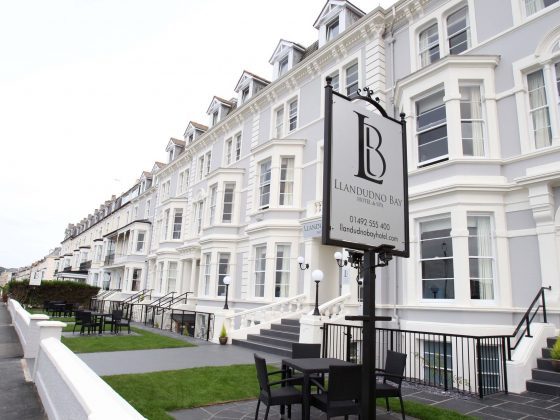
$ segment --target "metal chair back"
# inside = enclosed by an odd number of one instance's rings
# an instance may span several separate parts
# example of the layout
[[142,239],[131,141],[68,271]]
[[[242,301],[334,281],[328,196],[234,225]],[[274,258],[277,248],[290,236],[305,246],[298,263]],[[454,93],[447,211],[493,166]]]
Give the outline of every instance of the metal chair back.
[[[385,373],[387,374],[384,378],[384,383],[387,379],[399,385],[400,385],[402,381],[406,365],[407,354],[387,350],[387,353],[385,367]],[[393,374],[394,376],[390,376]]]
[[356,401],[360,399],[361,393],[361,379],[362,365],[347,366],[333,366],[329,368],[328,402],[339,401]]

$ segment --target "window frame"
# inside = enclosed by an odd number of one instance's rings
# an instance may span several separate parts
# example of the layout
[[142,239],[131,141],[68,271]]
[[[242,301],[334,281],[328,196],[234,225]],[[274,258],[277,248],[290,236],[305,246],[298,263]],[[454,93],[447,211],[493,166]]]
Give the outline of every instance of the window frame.
[[[440,85],[435,88],[428,91],[413,100],[415,111],[415,116],[416,124],[414,124],[416,144],[417,162],[417,167],[420,168],[426,167],[441,162],[446,161],[450,159],[449,146],[449,134],[447,122],[448,121],[447,112],[447,104],[445,98],[445,86]],[[447,150],[446,154],[441,155],[421,161],[420,146],[424,146],[431,143],[442,140],[445,137],[441,137],[421,145],[420,142],[420,136],[444,127],[445,127],[445,135]],[[420,117],[434,111],[439,108],[443,108],[445,115],[445,119],[428,124],[420,129],[418,124]],[[418,106],[420,102],[440,93],[443,93],[441,105],[430,109],[421,114],[418,110]]]
[[[222,205],[222,215],[221,222],[225,224],[231,224],[233,221],[233,217],[235,197],[235,192],[236,182],[224,182],[224,187]],[[231,202],[226,201],[226,195],[230,186],[231,188]],[[226,213],[226,205],[231,205],[231,213]],[[229,220],[226,221],[225,216],[227,214],[229,214]]]
[[217,197],[218,183],[211,185],[209,195],[210,199],[209,206],[209,225],[213,225],[215,224],[215,220],[217,201]]
[[[271,204],[272,176],[272,157],[267,157],[258,163],[259,167],[258,190],[258,209],[262,210],[269,208]],[[269,174],[263,182],[263,165],[268,164],[268,170],[265,172]],[[263,203],[263,198],[266,194],[268,197],[267,203]],[[267,192],[263,192],[266,188]]]
[[[182,236],[182,232],[183,222],[184,212],[182,208],[175,208],[173,214],[173,229],[171,238],[174,240],[180,240]],[[178,218],[179,216],[179,220],[178,222]]]
[[[291,243],[276,243],[274,274],[274,298],[285,298],[289,296],[290,287],[291,259]],[[285,253],[287,248],[287,255],[283,255],[279,258],[279,253],[280,247],[285,247]],[[279,260],[281,260],[280,268],[279,265]],[[286,259],[287,261],[286,266],[284,266]],[[279,283],[279,277],[281,281]],[[283,289],[285,293],[282,293]]]
[[[218,255],[218,259],[217,268],[218,266],[216,281],[216,296],[225,296],[226,292],[226,286],[223,281],[226,276],[230,274],[231,256],[231,252],[218,252],[217,257]],[[222,257],[227,255],[227,259],[225,263],[222,262]],[[222,271],[224,268],[225,265],[225,270],[223,273]]]
[[[257,298],[264,298],[266,293],[266,282],[267,260],[267,244],[263,243],[254,246],[254,263],[255,273],[253,287],[253,296]],[[262,287],[262,296],[257,291],[257,287]],[[262,276],[262,282],[260,281]]]
[[[278,196],[278,203],[279,207],[292,207],[294,203],[294,188],[295,166],[295,156],[281,156],[280,159],[279,187]],[[291,169],[288,165],[285,169],[283,166],[284,161],[291,162]],[[291,186],[291,192],[287,193],[286,188],[287,186]],[[284,175],[291,175],[291,178],[287,178],[283,179]],[[284,202],[286,197],[290,197],[289,202]],[[283,188],[284,185],[284,192],[282,192]]]

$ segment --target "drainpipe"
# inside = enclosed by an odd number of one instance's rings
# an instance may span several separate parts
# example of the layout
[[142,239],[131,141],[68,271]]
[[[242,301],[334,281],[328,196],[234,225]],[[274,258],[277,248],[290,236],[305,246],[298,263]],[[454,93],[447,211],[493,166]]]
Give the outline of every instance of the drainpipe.
[[393,4],[392,11],[392,15],[393,19],[392,19],[390,31],[391,35],[391,42],[390,40],[391,48],[391,101],[393,112],[393,117],[396,118],[397,114],[395,103],[394,93],[395,87],[395,58],[394,60],[395,54],[395,47],[394,28],[394,24],[396,17],[396,9]]

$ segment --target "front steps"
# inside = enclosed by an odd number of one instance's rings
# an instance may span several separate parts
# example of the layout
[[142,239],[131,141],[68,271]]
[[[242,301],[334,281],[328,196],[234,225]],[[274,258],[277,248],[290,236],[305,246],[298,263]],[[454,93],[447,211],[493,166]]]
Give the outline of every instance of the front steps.
[[260,334],[248,334],[246,340],[236,339],[232,339],[232,345],[237,345],[257,351],[269,353],[287,357],[291,357],[291,352],[292,344],[299,342],[300,325],[298,319],[282,319],[280,324],[271,324],[271,329],[261,329]]
[[547,348],[542,348],[542,357],[537,359],[537,368],[532,369],[532,379],[526,382],[527,387],[527,391],[551,395],[560,396],[560,372],[553,371],[550,355],[550,351],[556,341],[556,337],[547,338]]

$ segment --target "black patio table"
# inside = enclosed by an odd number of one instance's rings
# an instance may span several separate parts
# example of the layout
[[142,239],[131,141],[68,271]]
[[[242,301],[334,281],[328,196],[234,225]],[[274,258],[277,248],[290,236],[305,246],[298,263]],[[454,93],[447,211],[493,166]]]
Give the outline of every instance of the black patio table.
[[98,333],[101,334],[103,333],[104,327],[104,323],[105,317],[111,316],[112,318],[112,313],[96,312],[91,312],[91,315],[96,318],[99,319],[99,326]]
[[355,364],[353,363],[334,358],[301,358],[296,359],[282,359],[282,370],[288,367],[303,373],[303,380],[302,395],[303,399],[302,406],[302,420],[308,420],[310,417],[310,376],[313,374],[329,372],[329,367],[333,365],[342,366],[350,366]]

